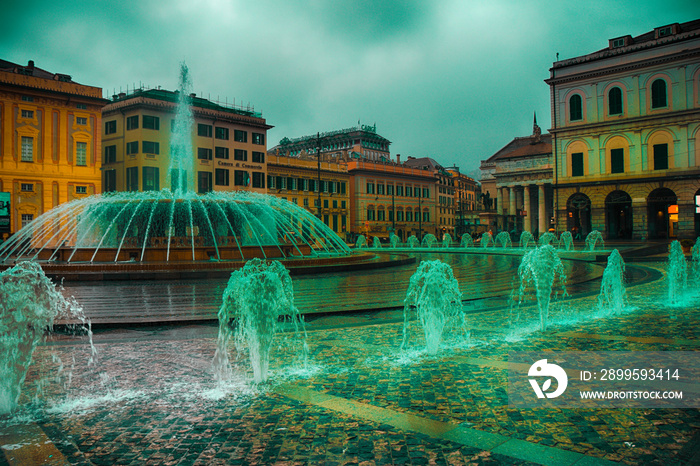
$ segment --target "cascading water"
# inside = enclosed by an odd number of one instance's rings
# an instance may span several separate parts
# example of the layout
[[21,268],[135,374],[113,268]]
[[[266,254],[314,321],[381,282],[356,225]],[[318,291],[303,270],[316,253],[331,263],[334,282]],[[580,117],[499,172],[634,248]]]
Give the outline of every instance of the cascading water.
[[484,248],[495,245],[494,244],[493,237],[491,232],[487,231],[482,234],[480,242],[481,242],[481,247]]
[[686,289],[687,285],[687,262],[679,241],[675,240],[670,244],[667,271],[667,277],[666,277],[668,292],[668,303],[671,305],[676,305],[680,303],[682,296]]
[[0,363],[0,415],[10,414],[17,407],[23,384],[36,346],[44,340],[46,331],[52,330],[56,318],[63,317],[85,323],[79,327],[89,335],[91,354],[88,364],[95,362],[96,351],[92,343],[90,324],[76,302],[65,298],[43,272],[40,266],[32,262],[21,262],[15,266],[0,273],[0,353],[2,357]]
[[389,240],[390,246],[392,248],[396,248],[398,245],[400,241],[400,238],[396,235],[392,233]]
[[274,261],[267,263],[259,259],[251,259],[242,269],[232,273],[223,297],[223,302],[218,314],[219,328],[216,353],[213,361],[214,373],[219,381],[228,381],[231,377],[231,371],[228,355],[228,344],[232,336],[238,353],[247,348],[255,383],[267,382],[271,348],[274,338],[283,330],[282,321],[292,322],[293,330],[291,341],[293,348],[302,364],[307,365],[308,351],[304,322],[294,303],[293,285],[288,272],[280,262]]
[[415,235],[412,235],[408,238],[407,243],[410,248],[415,248],[419,246],[420,245],[420,241],[418,239]]
[[460,247],[464,248],[469,247],[473,247],[474,245],[474,241],[472,237],[469,233],[466,233],[462,235],[460,242]]
[[585,240],[585,251],[593,251],[597,248],[601,250],[604,249],[604,241],[601,233],[596,230],[592,230],[587,236]]
[[443,239],[442,244],[443,248],[448,248],[451,246],[452,242],[452,238],[450,234],[449,233],[445,233],[443,237]]
[[519,246],[521,249],[525,249],[529,247],[530,247],[530,245],[534,246],[536,245],[532,233],[528,231],[523,231],[521,234],[519,242]]
[[574,250],[573,241],[573,237],[570,231],[565,231],[560,235],[559,241],[558,248],[567,251]]
[[618,250],[614,249],[608,258],[606,267],[603,274],[600,293],[598,297],[598,307],[599,311],[604,312],[610,315],[615,315],[619,314],[623,311],[626,304],[625,271],[625,264],[623,259]]
[[461,294],[458,283],[454,277],[451,267],[439,260],[423,261],[411,278],[404,303],[404,320],[402,350],[407,347],[409,336],[409,325],[411,309],[415,308],[419,323],[423,330],[426,344],[426,351],[430,354],[436,354],[443,336],[446,326],[462,319],[458,324],[463,325],[463,315],[461,311]]
[[495,244],[498,245],[503,248],[512,247],[512,241],[509,233],[505,231],[498,233],[495,240]]
[[518,305],[522,304],[527,295],[534,293],[539,313],[541,330],[546,331],[548,323],[549,310],[552,297],[566,296],[565,282],[566,278],[563,265],[554,247],[550,245],[544,245],[529,252],[524,256],[518,269],[518,276],[520,281]]
[[381,248],[382,246],[380,238],[377,236],[376,235],[373,239],[373,248]]
[[698,237],[695,244],[691,250],[691,269],[692,273],[691,278],[695,287],[697,288],[697,285],[700,284],[700,237]]
[[541,235],[540,236],[538,242],[539,246],[543,246],[552,244],[556,240],[556,236],[554,233],[550,232],[546,232]]
[[367,243],[366,238],[364,235],[359,235],[357,239],[356,238],[355,247],[356,249],[360,249],[364,247],[367,247]]
[[421,247],[424,248],[430,248],[434,247],[437,243],[438,241],[434,234],[426,234],[423,238],[421,242]]

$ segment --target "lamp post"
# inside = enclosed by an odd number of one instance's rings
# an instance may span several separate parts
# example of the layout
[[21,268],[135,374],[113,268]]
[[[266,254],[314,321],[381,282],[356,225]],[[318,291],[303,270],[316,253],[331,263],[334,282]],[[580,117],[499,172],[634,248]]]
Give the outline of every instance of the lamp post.
[[318,198],[317,202],[318,202],[317,216],[320,221],[322,217],[321,206],[321,147],[320,132],[317,132],[317,169],[318,175],[317,184],[318,194]]
[[419,225],[419,241],[422,241],[422,215],[421,198],[421,194],[419,189],[418,196],[418,203],[419,209],[418,213]]

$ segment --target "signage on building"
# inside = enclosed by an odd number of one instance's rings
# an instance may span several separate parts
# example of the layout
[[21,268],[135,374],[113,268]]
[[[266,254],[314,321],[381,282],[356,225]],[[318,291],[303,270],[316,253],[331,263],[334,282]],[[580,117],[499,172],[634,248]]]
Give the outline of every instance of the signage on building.
[[10,233],[10,219],[11,193],[5,192],[0,192],[0,233]]

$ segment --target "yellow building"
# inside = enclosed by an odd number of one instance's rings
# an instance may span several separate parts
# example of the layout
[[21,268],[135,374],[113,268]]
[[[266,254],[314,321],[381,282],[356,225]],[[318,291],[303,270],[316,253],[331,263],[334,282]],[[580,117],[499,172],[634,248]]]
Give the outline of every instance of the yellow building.
[[[104,191],[155,191],[165,188],[172,188],[169,170],[171,137],[176,116],[179,93],[160,89],[138,89],[130,94],[119,94],[103,109],[102,146]],[[211,101],[191,95],[194,122],[192,138],[193,175],[191,181],[195,186],[186,188],[199,192],[245,190],[265,193],[267,173],[266,148],[267,130],[271,128],[259,112]]]
[[41,214],[65,202],[100,192],[100,143],[101,109],[107,103],[100,88],[78,84],[69,75],[52,73],[36,67],[32,60],[25,66],[0,60],[0,235],[4,237],[15,232]]
[[436,213],[436,230],[427,232],[434,233],[437,238],[442,240],[445,234],[449,234],[453,239],[455,236],[455,204],[454,200],[455,188],[455,180],[451,173],[439,164],[434,159],[427,157],[417,158],[409,156],[405,164],[406,166],[431,172],[435,179]]
[[346,164],[329,156],[323,156],[320,165],[316,157],[303,155],[295,157],[281,156],[276,155],[271,151],[268,155],[268,193],[304,207],[310,212],[316,215],[329,227],[342,238],[346,238],[348,223],[350,202],[348,185],[349,177]]
[[463,234],[482,233],[488,229],[488,225],[483,225],[480,223],[481,201],[481,186],[476,180],[460,172],[459,167],[451,167],[446,170],[451,174],[454,181],[455,230],[455,235],[454,239],[458,240]]

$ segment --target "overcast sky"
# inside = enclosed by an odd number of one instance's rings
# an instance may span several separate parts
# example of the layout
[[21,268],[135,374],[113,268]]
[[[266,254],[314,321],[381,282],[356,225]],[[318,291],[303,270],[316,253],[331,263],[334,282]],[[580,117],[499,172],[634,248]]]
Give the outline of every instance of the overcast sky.
[[473,0],[422,1],[312,0],[302,2],[291,0],[126,0],[20,1],[2,2],[3,24],[0,30],[0,58],[24,65],[32,59],[39,68],[71,75],[76,82],[103,88],[105,96],[140,85],[176,90],[180,62],[189,65],[195,92],[207,98],[249,103],[274,127],[268,134],[268,148],[275,146],[279,140],[354,126],[359,122],[377,125],[377,132],[391,141],[391,155],[431,156],[447,167],[455,164],[468,173],[515,137],[531,135],[533,111],[544,131],[551,127],[548,86],[544,82],[557,53],[562,60],[606,48],[608,39],[628,34],[635,36],[669,23],[700,19],[700,4],[697,0],[633,1],[590,0],[581,1]]

